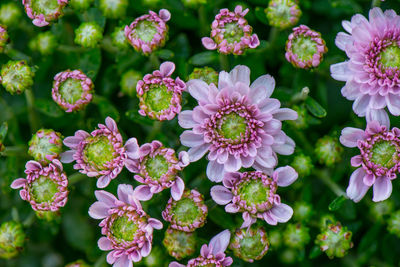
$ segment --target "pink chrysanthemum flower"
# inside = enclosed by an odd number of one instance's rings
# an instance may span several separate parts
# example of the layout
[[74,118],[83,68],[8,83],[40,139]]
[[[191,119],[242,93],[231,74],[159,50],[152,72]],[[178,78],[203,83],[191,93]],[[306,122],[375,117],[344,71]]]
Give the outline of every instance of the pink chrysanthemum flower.
[[202,37],[202,44],[206,49],[213,50],[218,49],[219,52],[223,54],[231,54],[240,55],[244,53],[247,48],[256,48],[260,43],[257,35],[252,33],[252,28],[244,17],[248,13],[249,9],[242,10],[242,6],[239,5],[235,7],[234,13],[226,9],[221,9],[219,14],[216,15],[211,27],[211,37]]
[[59,73],[54,77],[54,81],[52,91],[52,97],[55,102],[62,108],[67,112],[77,111],[83,109],[87,104],[91,102],[94,85],[90,78],[87,77],[82,71],[78,70],[71,71],[67,70]]
[[192,259],[188,261],[187,265],[184,265],[177,262],[171,262],[168,267],[187,267],[206,266],[210,266],[221,267],[230,266],[233,262],[232,257],[226,257],[225,253],[224,253],[229,244],[230,240],[230,234],[229,230],[225,230],[211,239],[209,245],[204,244],[201,248],[200,255],[199,257]]
[[106,251],[113,250],[107,254],[107,262],[115,267],[124,266],[133,266],[132,262],[139,262],[144,257],[148,256],[151,252],[153,235],[153,229],[162,229],[163,225],[159,220],[149,217],[144,211],[139,201],[134,197],[132,185],[120,184],[118,187],[118,199],[111,193],[102,190],[94,191],[98,201],[91,205],[89,209],[89,215],[95,219],[102,219],[99,225],[102,233],[106,237],[101,237],[98,242],[99,249]]
[[124,30],[126,38],[136,51],[143,52],[146,56],[152,52],[158,48],[164,46],[168,36],[168,27],[166,22],[170,20],[171,15],[169,11],[165,9],[160,9],[158,16],[154,11],[149,11],[149,14],[143,15],[135,19],[129,26],[127,25]]
[[262,170],[271,170],[277,165],[276,153],[287,155],[292,154],[295,146],[294,141],[281,130],[282,120],[297,120],[297,112],[287,108],[280,108],[279,100],[270,98],[275,86],[275,80],[269,75],[262,75],[250,85],[250,69],[245,66],[237,66],[229,73],[222,71],[219,76],[218,88],[213,84],[208,84],[200,80],[192,80],[188,82],[188,91],[200,104],[192,110],[187,110],[180,113],[178,118],[180,126],[189,130],[185,131],[180,138],[183,145],[190,147],[188,152],[191,162],[199,160],[209,151],[208,158],[207,176],[212,181],[218,182],[222,181],[225,172],[236,172],[242,167],[252,167]]
[[99,129],[94,130],[90,134],[85,131],[81,130],[76,131],[74,136],[66,137],[63,144],[72,149],[61,154],[61,162],[68,163],[75,161],[74,168],[82,173],[90,177],[97,177],[97,187],[102,188],[106,187],[112,179],[116,178],[123,168],[125,164],[139,157],[138,151],[139,149],[136,138],[130,138],[124,146],[121,134],[119,132],[115,121],[108,116],[105,121],[105,125],[98,124]]
[[165,62],[160,65],[160,70],[156,70],[151,74],[144,75],[143,80],[138,81],[136,87],[137,95],[139,99],[139,108],[140,106],[139,115],[145,116],[162,121],[165,120],[172,120],[181,110],[181,103],[182,93],[186,88],[186,84],[178,77],[174,80],[171,76],[175,69],[175,64],[172,62]]
[[170,148],[165,148],[161,142],[157,141],[152,141],[151,143],[147,143],[139,147],[139,158],[135,160],[131,160],[127,162],[126,166],[131,172],[136,173],[134,176],[135,180],[146,185],[140,185],[135,188],[135,197],[140,200],[150,200],[154,194],[158,193],[167,188],[171,188],[171,194],[174,200],[179,200],[183,193],[185,185],[183,180],[176,174],[189,164],[189,158],[187,152],[185,151],[180,152],[178,158],[177,158],[174,150]]
[[336,38],[336,45],[347,54],[350,60],[340,63],[331,66],[331,74],[334,79],[341,81],[345,81],[346,85],[341,90],[343,96],[350,100],[354,100],[353,109],[356,114],[361,117],[366,116],[367,121],[384,119],[389,122],[388,116],[384,109],[387,106],[390,113],[396,116],[400,116],[400,16],[397,15],[394,10],[387,10],[383,13],[381,9],[376,7],[370,10],[369,15],[369,22],[365,17],[360,14],[353,15],[351,21],[342,21],[343,28],[349,33],[339,32]]
[[28,161],[25,166],[26,179],[22,178],[19,178],[13,181],[11,188],[16,189],[21,188],[20,192],[19,192],[22,199],[29,202],[34,210],[39,212],[46,211],[55,212],[66,205],[68,193],[68,182],[66,174],[63,171],[63,166],[59,160],[55,159],[48,166],[44,167],[37,161]]
[[391,195],[392,189],[392,180],[396,178],[400,170],[400,130],[395,127],[388,131],[388,125],[382,125],[377,121],[369,121],[365,130],[349,127],[343,128],[340,141],[345,147],[358,147],[360,154],[351,158],[351,165],[354,167],[360,167],[351,174],[349,185],[346,192],[348,197],[355,202],[359,202],[364,196],[370,187],[373,186],[373,201],[377,202],[385,200]]
[[212,187],[210,192],[213,199],[217,204],[225,205],[226,212],[233,213],[241,212],[244,221],[241,228],[248,227],[255,223],[257,218],[264,220],[271,225],[275,225],[279,222],[281,223],[286,222],[292,217],[293,211],[291,207],[282,203],[280,197],[276,192],[278,186],[285,187],[290,185],[297,179],[298,175],[296,171],[290,166],[281,167],[272,172],[268,175],[262,172],[258,171],[226,173],[223,182],[224,186],[218,185]]
[[185,190],[180,200],[175,200],[172,198],[170,198],[165,209],[162,213],[162,216],[164,220],[171,223],[170,228],[178,230],[188,232],[192,232],[201,227],[204,226],[208,212],[208,209],[204,202],[204,196],[195,190]]
[[44,0],[22,0],[26,12],[28,16],[32,21],[35,26],[41,27],[49,25],[53,21],[57,20],[63,13],[63,8],[68,4],[68,0],[52,0],[48,1]]
[[293,28],[293,32],[289,36],[288,40],[286,44],[286,51],[285,56],[288,61],[294,66],[300,68],[306,69],[316,67],[321,63],[323,58],[323,54],[327,52],[327,48],[325,42],[322,38],[320,33],[312,30],[305,25],[300,25],[300,26]]

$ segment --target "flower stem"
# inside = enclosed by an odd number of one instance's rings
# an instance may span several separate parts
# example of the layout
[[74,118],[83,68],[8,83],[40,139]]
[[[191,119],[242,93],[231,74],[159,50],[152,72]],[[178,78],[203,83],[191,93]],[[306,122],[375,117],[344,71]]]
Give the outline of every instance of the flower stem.
[[83,179],[87,177],[87,176],[79,172],[77,172],[73,174],[69,176],[68,177],[68,181],[69,185],[73,185],[73,184],[77,183]]
[[155,121],[152,129],[148,135],[146,139],[146,142],[150,142],[155,139],[156,135],[160,132],[162,125],[161,121]]
[[33,93],[31,89],[26,89],[25,91],[25,95],[27,103],[29,115],[29,119],[31,130],[32,132],[36,132],[39,128],[39,122],[38,117],[36,111],[34,107],[34,97]]
[[279,29],[275,27],[271,27],[270,34],[269,32],[268,45],[271,49],[272,48],[277,38],[279,31]]
[[158,57],[154,52],[150,54],[150,60],[151,64],[154,69],[158,69],[160,65],[160,62]]
[[330,188],[332,192],[333,192],[338,196],[346,196],[346,194],[342,188],[329,177],[329,174],[327,170],[314,170],[313,173],[313,175],[319,178],[324,184]]
[[200,30],[201,36],[206,36],[207,32],[208,25],[207,22],[207,18],[205,10],[205,6],[201,4],[198,10],[198,14],[200,22],[201,27]]
[[228,55],[222,54],[220,52],[219,57],[219,59],[221,67],[222,70],[229,71],[230,68]]

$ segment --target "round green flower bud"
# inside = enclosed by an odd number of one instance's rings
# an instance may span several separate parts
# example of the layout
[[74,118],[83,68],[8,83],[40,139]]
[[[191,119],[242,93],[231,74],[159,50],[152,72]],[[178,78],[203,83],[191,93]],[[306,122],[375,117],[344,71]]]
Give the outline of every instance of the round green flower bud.
[[25,238],[25,234],[22,226],[19,222],[10,221],[9,222],[5,222],[1,224],[0,229],[0,258],[9,259],[16,256],[22,249],[24,244]]
[[119,18],[125,16],[128,5],[128,0],[100,0],[100,4],[99,8],[102,12],[105,17],[114,19]]
[[298,251],[294,249],[285,249],[283,252],[279,253],[279,257],[282,262],[286,264],[293,264],[297,261],[298,255]]
[[112,44],[118,48],[123,49],[129,48],[130,45],[129,44],[126,38],[124,31],[124,27],[116,27],[111,35]]
[[270,230],[268,235],[271,246],[271,248],[276,249],[281,246],[282,242],[282,231],[280,230],[272,230],[271,232]]
[[205,67],[201,68],[194,68],[193,72],[189,75],[189,79],[187,80],[198,79],[202,80],[208,84],[214,83],[216,86],[218,83],[218,72],[217,72],[212,68],[208,67]]
[[70,0],[69,3],[69,5],[73,8],[77,10],[83,10],[87,9],[91,6],[94,1],[95,0]]
[[196,7],[200,5],[208,3],[207,2],[207,0],[181,0],[183,5],[187,7]]
[[305,247],[309,242],[310,241],[309,228],[299,223],[295,224],[287,224],[285,230],[283,234],[283,238],[285,245],[292,248],[301,249]]
[[333,166],[333,165],[341,160],[343,149],[336,138],[329,136],[325,136],[321,138],[320,138],[315,145],[315,149],[314,151],[318,160],[319,160],[320,164],[323,164],[329,167]]
[[197,240],[195,232],[186,232],[173,229],[170,226],[166,231],[163,243],[169,254],[176,259],[180,260],[189,256],[193,254],[196,250],[196,242]]
[[39,162],[43,165],[46,165],[55,159],[59,158],[59,156],[62,152],[62,148],[63,144],[62,141],[62,137],[60,133],[50,129],[41,129],[35,133],[29,142],[29,149],[28,154],[32,156],[35,160]]
[[64,266],[67,267],[92,267],[84,261],[82,260],[78,260],[73,262],[72,262]]
[[292,109],[297,112],[298,116],[299,117],[295,120],[288,121],[288,123],[294,126],[295,128],[300,129],[306,129],[309,125],[308,123],[310,119],[309,120],[309,115],[307,110],[305,106],[303,105],[299,106],[295,105],[296,106],[292,106]]
[[296,1],[297,0],[270,0],[269,3],[268,8],[264,10],[269,21],[269,25],[280,29],[285,29],[294,26],[298,21],[302,13]]
[[300,177],[304,177],[310,175],[314,167],[312,163],[312,159],[308,156],[301,153],[298,153],[294,158],[291,164],[290,165],[296,170]]
[[14,2],[7,2],[9,3],[5,3],[0,6],[0,22],[8,26],[12,26],[17,25],[20,21],[21,15],[22,15],[20,7]]
[[371,217],[377,220],[383,220],[383,216],[386,215],[390,215],[394,209],[394,207],[395,205],[393,200],[389,199],[387,199],[387,200],[371,204],[370,209],[370,214],[372,215]]
[[48,31],[47,32],[43,32],[38,34],[35,38],[31,40],[29,44],[29,48],[33,51],[36,51],[43,55],[48,55],[52,54],[55,50],[57,46],[57,38],[52,32]]
[[14,94],[20,94],[33,85],[33,81],[34,73],[31,68],[27,65],[26,61],[22,60],[23,61],[9,61],[2,66],[0,74],[0,81],[3,86],[9,93]]
[[235,256],[244,260],[244,261],[251,262],[262,259],[268,251],[269,247],[269,242],[266,231],[263,227],[259,226],[258,227],[253,225],[253,226],[249,228],[237,229],[233,235],[232,234],[231,241],[229,247],[234,252]]
[[351,231],[347,231],[347,227],[342,227],[339,221],[334,224],[330,224],[323,230],[321,234],[318,235],[315,241],[316,245],[320,247],[321,251],[324,251],[329,258],[340,257],[344,257],[347,253],[349,249],[353,247],[353,243],[351,241],[352,233]]
[[103,29],[95,22],[83,22],[75,31],[75,43],[87,48],[92,48],[97,46],[99,42],[103,39],[103,33],[102,35]]
[[124,95],[128,95],[128,96],[132,97],[136,96],[136,86],[137,82],[143,78],[143,76],[135,70],[131,69],[132,70],[129,70],[122,75],[120,83],[121,91]]
[[391,214],[390,218],[387,221],[388,225],[387,228],[389,232],[395,235],[400,238],[400,210],[398,210]]
[[302,222],[307,221],[310,219],[313,214],[313,209],[312,205],[305,202],[298,202],[294,205],[294,209],[293,218],[297,221]]

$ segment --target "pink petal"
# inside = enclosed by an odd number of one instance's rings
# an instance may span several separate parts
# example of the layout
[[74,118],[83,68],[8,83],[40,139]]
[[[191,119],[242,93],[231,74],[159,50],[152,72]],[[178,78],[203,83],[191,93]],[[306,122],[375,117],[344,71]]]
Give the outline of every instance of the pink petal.
[[251,84],[250,89],[250,98],[251,98],[253,102],[257,103],[265,99],[265,98],[269,98],[272,94],[274,90],[275,86],[275,81],[273,77],[267,74],[259,77]]
[[389,117],[387,113],[384,109],[369,109],[367,112],[366,117],[367,123],[373,121],[377,121],[382,125],[387,127],[388,130],[390,127],[390,122]]
[[128,139],[124,146],[128,157],[131,159],[138,159],[139,157],[139,146],[136,138],[131,138],[129,139]]
[[297,112],[291,109],[287,108],[280,108],[280,109],[274,112],[273,115],[274,118],[281,121],[286,120],[295,120],[299,117],[298,116]]
[[225,206],[225,211],[229,213],[237,213],[239,210],[240,209],[238,205],[237,207],[236,205],[232,203]]
[[185,129],[189,129],[192,128],[198,124],[193,120],[192,113],[194,112],[191,110],[186,110],[181,112],[180,112],[178,116],[178,122],[181,127]]
[[366,137],[366,135],[364,131],[360,129],[351,127],[347,127],[343,129],[341,133],[340,139],[339,139],[342,144],[347,147],[356,147],[359,140],[363,141]]
[[250,86],[250,70],[247,66],[243,65],[237,65],[229,74],[232,84],[236,84],[236,83],[240,82],[246,85],[246,86]]
[[215,50],[217,48],[217,44],[213,41],[214,40],[208,37],[203,37],[201,40],[202,43],[205,48],[209,50]]
[[205,257],[206,259],[211,253],[211,249],[208,245],[204,244],[205,245],[202,245],[200,252],[201,256]]
[[368,186],[368,187],[372,186],[375,182],[376,179],[374,174],[366,174],[363,179],[364,184]]
[[224,176],[225,171],[224,170],[224,165],[220,164],[215,161],[210,161],[207,166],[206,174],[209,179],[214,182],[221,182]]
[[72,150],[68,150],[68,151],[62,153],[61,156],[61,162],[66,163],[70,163],[74,161],[73,156],[74,155],[76,151]]
[[158,229],[159,230],[163,228],[163,226],[162,222],[154,218],[150,218],[149,217],[148,222],[154,229]]
[[203,81],[198,79],[194,79],[187,82],[187,85],[188,91],[192,97],[193,97],[200,102],[207,103],[209,102],[208,98],[209,90],[210,92],[209,85],[205,82]]
[[100,177],[99,177],[97,181],[96,186],[99,188],[105,188],[110,183],[111,179],[109,175],[105,175]]
[[223,231],[212,238],[209,243],[209,247],[212,249],[212,253],[213,255],[217,255],[219,253],[223,253],[229,245],[230,239],[231,234],[229,230],[225,230]]
[[285,204],[281,203],[282,204],[275,204],[270,210],[270,215],[274,217],[278,222],[282,223],[286,222],[292,217],[293,213],[293,209],[289,206]]
[[233,196],[231,191],[225,187],[220,185],[216,185],[211,188],[210,193],[212,198],[217,204],[221,205],[225,205],[232,201],[232,198]]
[[146,241],[148,242],[145,242],[143,247],[142,248],[140,253],[142,257],[146,257],[150,254],[152,246],[150,242]]
[[11,185],[11,188],[16,189],[23,187],[27,182],[27,180],[23,178],[19,178],[15,180],[14,180]]
[[184,167],[188,166],[190,162],[190,158],[189,153],[185,151],[181,151],[178,156],[179,160],[179,165],[180,167]]
[[169,21],[171,17],[171,13],[167,10],[165,9],[161,9],[159,12],[159,16],[164,22]]
[[203,135],[196,134],[192,131],[190,130],[186,130],[181,134],[180,138],[182,145],[189,147],[195,147],[204,144],[204,139]]
[[160,71],[162,76],[164,77],[171,76],[175,69],[175,64],[172,62],[167,61],[167,62],[162,63],[160,66]]
[[368,190],[370,186],[366,186],[363,181],[364,177],[366,174],[362,168],[362,167],[355,170],[350,177],[350,181],[346,191],[347,196],[355,202],[359,202],[364,196]]
[[[353,105],[353,109],[355,113],[359,116],[365,116],[370,102],[371,97],[368,95],[364,95],[360,97],[359,97],[354,101]],[[389,108],[389,105],[388,106]],[[399,113],[400,115],[400,112]]]
[[291,185],[298,177],[298,174],[292,167],[288,166],[284,166],[286,167],[281,167],[276,169],[273,175],[273,177],[277,179],[277,185],[283,187]]
[[111,117],[107,117],[105,121],[107,128],[111,130],[109,131],[113,131],[113,132],[118,130],[116,123]]
[[101,250],[106,251],[113,249],[111,242],[108,238],[104,237],[101,237],[98,241],[98,246]]
[[386,103],[389,110],[391,114],[395,116],[399,116],[400,114],[400,97],[399,95],[389,94],[387,95],[386,96]]
[[146,201],[151,199],[153,195],[153,193],[151,193],[150,188],[148,185],[139,185],[141,186],[137,186],[134,190],[134,194],[133,192],[135,198],[142,201]]
[[230,155],[229,154],[228,159],[223,166],[224,166],[225,170],[229,172],[235,172],[239,170],[241,166],[241,162],[240,158],[235,158],[234,156]]
[[171,190],[171,194],[174,200],[177,201],[181,199],[185,186],[184,182],[180,177],[176,177],[175,183],[172,185]]
[[378,177],[375,182],[373,188],[373,199],[371,199],[375,202],[377,202],[385,200],[390,197],[390,196],[392,192],[392,183],[390,179],[386,177]]
[[102,190],[96,190],[95,193],[95,195],[98,201],[102,202],[108,206],[109,207],[114,207],[117,200],[117,198],[112,194],[106,191]]
[[117,259],[116,260],[114,264],[113,263],[113,267],[133,267],[133,263],[132,262],[128,257],[127,255],[123,255]]
[[118,186],[117,193],[119,200],[130,205],[135,205],[138,204],[134,201],[133,203],[132,200],[134,196],[134,191],[132,185],[126,184],[119,184]]
[[33,171],[42,169],[42,165],[38,162],[33,160],[31,160],[26,163],[25,168],[26,170]]
[[108,214],[109,206],[102,202],[97,201],[90,206],[89,210],[89,214],[92,218],[97,219],[102,219],[108,216]]
[[201,144],[203,145],[193,147],[188,150],[189,157],[191,162],[194,162],[202,158],[208,151],[211,144],[207,143]]
[[331,75],[335,80],[342,81],[346,81],[350,79],[351,79],[353,72],[349,70],[348,66],[348,62],[346,61],[347,62],[343,62],[331,65],[330,68]]
[[266,222],[271,225],[277,225],[278,222],[276,218],[274,217],[276,216],[271,215],[271,212],[269,211],[267,211],[263,213],[263,217]]
[[169,267],[186,267],[186,265],[184,265],[174,261],[175,262],[171,262],[168,266]]

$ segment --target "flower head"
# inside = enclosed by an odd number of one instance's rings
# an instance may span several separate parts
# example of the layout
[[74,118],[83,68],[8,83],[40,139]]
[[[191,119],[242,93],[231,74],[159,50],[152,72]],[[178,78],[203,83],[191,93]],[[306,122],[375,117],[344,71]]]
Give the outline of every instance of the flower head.
[[37,161],[43,165],[46,165],[54,160],[59,158],[59,156],[62,152],[62,137],[60,133],[50,129],[41,129],[35,133],[29,142],[29,148],[28,153]]
[[36,161],[28,161],[25,166],[26,179],[24,178],[19,178],[13,181],[10,188],[16,189],[21,188],[20,192],[20,197],[24,200],[29,202],[35,211],[45,211],[57,212],[62,207],[64,207],[67,201],[68,193],[68,182],[66,174],[63,171],[63,167],[60,161],[55,158],[46,168]]
[[171,223],[170,228],[178,230],[188,232],[192,232],[201,227],[204,226],[208,212],[208,209],[204,202],[204,196],[195,190],[185,190],[180,200],[175,200],[172,198],[170,198],[167,204],[166,209],[162,212],[162,216],[164,220]]
[[317,140],[314,151],[316,157],[320,163],[320,164],[324,164],[327,166],[333,166],[333,165],[341,160],[343,152],[343,149],[340,145],[337,139],[337,138],[327,135]]
[[347,231],[347,227],[341,226],[340,222],[333,224],[329,224],[322,232],[322,233],[317,236],[315,243],[320,247],[321,251],[325,252],[329,258],[340,257],[344,257],[347,253],[349,249],[353,247],[353,243],[351,241],[352,233],[351,231]]
[[193,254],[196,250],[196,244],[197,240],[195,232],[186,232],[172,229],[170,226],[165,232],[165,236],[163,240],[163,244],[166,249],[170,255],[178,260],[185,258]]
[[270,0],[269,3],[268,8],[264,10],[271,26],[281,29],[285,29],[296,25],[300,18],[302,13],[298,5],[296,0]]
[[216,15],[211,27],[211,36],[202,38],[203,45],[206,49],[213,50],[218,49],[219,52],[223,54],[231,54],[240,55],[244,53],[247,48],[256,48],[260,43],[257,35],[252,33],[252,28],[244,17],[248,13],[249,9],[242,10],[242,6],[239,5],[235,7],[234,13],[226,9],[221,9],[219,14]]
[[137,159],[128,161],[126,166],[131,172],[136,173],[134,176],[135,180],[146,185],[140,185],[135,188],[135,197],[140,200],[150,200],[154,194],[158,193],[167,188],[171,188],[171,194],[174,200],[179,200],[183,194],[184,188],[184,182],[178,175],[179,170],[180,171],[189,164],[189,160],[187,152],[185,151],[180,152],[178,157],[173,149],[164,147],[162,143],[158,141],[152,141],[151,143],[147,143],[139,147],[139,158]]
[[159,220],[149,217],[144,211],[139,201],[134,197],[132,185],[120,184],[118,187],[118,199],[112,194],[102,190],[94,191],[98,201],[91,205],[89,209],[89,215],[93,218],[102,220],[99,225],[102,229],[101,232],[104,236],[99,239],[98,245],[101,250],[107,251],[111,250],[107,256],[107,262],[115,267],[120,266],[132,266],[132,262],[139,262],[142,258],[149,255],[152,247],[153,229],[161,229],[163,226]]
[[248,262],[254,262],[254,260],[261,260],[268,251],[269,247],[269,242],[266,231],[263,227],[259,226],[253,226],[247,229],[237,229],[231,238],[231,241],[229,247],[234,253],[236,257],[240,258]]
[[8,26],[12,26],[17,24],[20,20],[22,14],[19,6],[14,2],[5,2],[7,3],[2,3],[0,6],[0,23],[3,23]]
[[136,88],[138,81],[143,79],[143,75],[136,71],[132,69],[124,73],[121,78],[120,83],[121,90],[122,94],[127,95],[133,97],[136,95]]
[[53,86],[52,91],[52,97],[55,102],[62,108],[67,112],[82,110],[86,105],[90,103],[93,97],[93,91],[94,85],[90,78],[87,77],[82,71],[78,70],[74,70],[72,71],[68,70],[63,72],[58,73],[54,78]]
[[200,80],[192,80],[188,82],[188,92],[197,100],[199,105],[192,110],[186,110],[180,113],[178,118],[180,126],[187,129],[180,137],[182,144],[191,148],[188,150],[191,162],[199,160],[208,152],[208,160],[207,175],[210,180],[218,182],[222,181],[225,172],[236,172],[242,167],[247,168],[251,167],[267,171],[273,169],[277,163],[276,153],[288,155],[293,153],[295,144],[282,130],[282,120],[293,120],[297,119],[297,113],[287,108],[280,108],[279,100],[270,98],[275,85],[274,79],[269,75],[261,76],[250,85],[250,69],[245,66],[236,66],[229,74],[223,71],[219,75],[218,89],[214,84],[208,84]]
[[76,131],[74,136],[64,138],[64,144],[71,149],[63,153],[61,157],[61,161],[67,163],[76,161],[73,168],[90,177],[97,177],[97,187],[102,188],[106,187],[112,179],[116,178],[121,171],[128,160],[138,159],[138,146],[136,138],[131,138],[123,145],[122,137],[115,122],[111,117],[106,117],[105,124],[98,124],[99,128],[94,130],[90,134],[82,130]]
[[400,28],[399,24],[400,18],[393,10],[387,10],[383,13],[380,8],[376,7],[369,11],[369,20],[360,14],[354,15],[350,21],[342,21],[343,28],[349,33],[339,32],[336,38],[336,45],[347,54],[349,60],[344,62],[335,64],[331,66],[331,74],[334,79],[347,82],[341,91],[343,96],[350,100],[354,100],[353,109],[356,114],[361,117],[366,116],[368,121],[384,118],[388,121],[388,116],[384,109],[387,107],[390,113],[396,116],[400,116]]
[[327,48],[325,42],[322,38],[320,33],[312,30],[305,25],[300,25],[300,26],[293,28],[293,32],[289,36],[288,40],[286,44],[286,51],[285,56],[288,61],[295,67],[306,69],[316,67],[321,63],[323,58],[323,54],[327,52]]
[[340,141],[345,147],[356,147],[360,150],[360,154],[351,158],[351,165],[358,168],[351,174],[349,185],[346,192],[349,198],[356,202],[360,201],[364,196],[370,187],[373,186],[373,201],[378,202],[389,198],[392,192],[392,180],[397,178],[400,168],[400,130],[396,128],[388,130],[387,126],[382,125],[377,121],[369,121],[365,130],[349,127],[343,128]]
[[213,237],[208,245],[205,244],[201,247],[200,256],[196,258],[192,259],[188,261],[187,265],[184,265],[177,262],[171,262],[168,267],[187,267],[206,266],[210,266],[221,267],[230,266],[233,261],[231,257],[226,257],[225,253],[224,253],[229,244],[230,240],[230,234],[229,230],[225,230]]
[[95,22],[84,22],[76,29],[75,30],[75,40],[74,38],[75,43],[82,46],[82,47],[89,48],[93,48],[97,46],[99,42],[103,39],[103,30],[101,26],[100,26]]
[[186,88],[186,84],[178,77],[174,80],[171,76],[175,69],[175,64],[172,62],[165,62],[160,65],[160,70],[156,70],[151,74],[144,75],[143,80],[138,81],[136,87],[137,95],[139,99],[139,108],[140,106],[139,115],[145,116],[162,121],[165,120],[172,120],[181,110],[181,103],[182,93]]
[[26,12],[28,16],[32,21],[35,26],[41,27],[49,25],[53,21],[57,20],[61,16],[63,15],[63,11],[64,7],[68,4],[68,0],[22,0]]
[[149,11],[149,14],[143,15],[135,19],[130,25],[125,27],[125,35],[129,42],[134,48],[136,51],[141,52],[146,55],[150,54],[155,50],[159,48],[164,46],[168,36],[168,27],[166,22],[170,20],[171,15],[169,11],[165,9],[161,9],[158,14],[152,11]]
[[34,73],[29,65],[27,65],[26,61],[22,60],[20,61],[9,61],[1,67],[0,76],[0,81],[3,86],[9,93],[14,94],[20,94],[26,90],[26,89],[30,89],[33,84]]
[[38,34],[35,38],[31,40],[29,44],[29,48],[34,51],[38,51],[40,54],[44,55],[48,55],[52,54],[57,47],[57,37],[50,31],[45,31],[47,32],[42,32]]
[[207,83],[208,84],[215,83],[213,84],[218,84],[218,72],[216,72],[213,68],[209,67],[204,67],[202,68],[194,68],[193,72],[190,74],[188,79],[190,80],[195,79],[199,79]]
[[4,50],[7,43],[8,43],[9,37],[6,26],[0,24],[0,52],[1,54]]
[[119,18],[125,16],[128,5],[128,0],[100,0],[100,3],[99,8],[102,12],[105,17],[114,19]]
[[234,213],[241,212],[244,221],[241,228],[248,227],[255,223],[257,218],[264,220],[271,225],[275,225],[279,222],[281,223],[286,222],[292,217],[293,211],[291,207],[281,202],[280,196],[276,193],[278,186],[284,187],[290,185],[296,180],[298,176],[296,172],[292,167],[286,166],[277,169],[268,175],[262,172],[258,171],[226,173],[223,180],[223,186],[219,185],[213,186],[210,191],[213,200],[220,205],[225,205],[225,211],[229,213]]
[[0,227],[0,258],[5,259],[9,259],[16,256],[23,248],[26,236],[25,232],[24,232],[22,224],[14,221],[9,221],[7,222],[3,222]]

